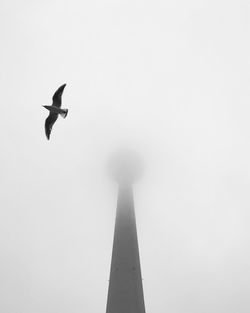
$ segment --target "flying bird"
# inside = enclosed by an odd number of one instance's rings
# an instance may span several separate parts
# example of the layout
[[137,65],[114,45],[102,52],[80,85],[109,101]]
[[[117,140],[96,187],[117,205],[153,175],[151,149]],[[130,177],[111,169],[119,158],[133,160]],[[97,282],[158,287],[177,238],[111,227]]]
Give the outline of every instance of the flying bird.
[[46,120],[45,123],[45,133],[48,140],[50,139],[50,135],[52,130],[52,128],[57,119],[59,114],[65,119],[68,113],[68,109],[63,109],[61,108],[62,96],[66,84],[61,85],[54,94],[52,100],[53,101],[51,106],[45,105],[43,107],[50,111],[49,115]]

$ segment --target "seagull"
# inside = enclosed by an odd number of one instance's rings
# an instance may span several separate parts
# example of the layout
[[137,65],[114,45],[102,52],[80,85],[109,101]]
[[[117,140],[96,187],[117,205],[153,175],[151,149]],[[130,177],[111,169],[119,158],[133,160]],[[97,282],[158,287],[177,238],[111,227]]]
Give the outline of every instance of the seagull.
[[53,102],[51,106],[46,105],[42,106],[44,107],[51,112],[50,113],[45,122],[45,133],[48,140],[50,139],[50,135],[52,130],[52,128],[57,119],[59,114],[65,119],[68,113],[68,109],[61,109],[61,98],[66,84],[61,85],[54,94],[52,100]]

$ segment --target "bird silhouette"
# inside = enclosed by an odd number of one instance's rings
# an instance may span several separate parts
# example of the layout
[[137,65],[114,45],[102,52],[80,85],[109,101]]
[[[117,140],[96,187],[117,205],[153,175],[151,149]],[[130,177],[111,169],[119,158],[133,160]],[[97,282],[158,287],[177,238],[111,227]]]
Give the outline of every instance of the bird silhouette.
[[52,98],[52,102],[53,101],[51,106],[46,105],[42,106],[44,107],[51,112],[49,114],[45,122],[45,133],[48,140],[50,139],[50,135],[52,130],[52,128],[57,119],[59,114],[65,119],[68,113],[68,109],[63,109],[61,108],[62,96],[66,84],[64,84],[58,88],[54,94]]

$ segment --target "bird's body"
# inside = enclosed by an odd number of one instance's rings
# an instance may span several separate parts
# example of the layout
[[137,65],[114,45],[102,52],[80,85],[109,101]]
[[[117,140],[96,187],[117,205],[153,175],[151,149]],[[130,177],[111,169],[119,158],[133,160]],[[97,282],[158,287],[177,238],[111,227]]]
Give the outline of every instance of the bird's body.
[[55,106],[54,105],[48,106],[45,105],[44,107],[48,110],[49,110],[51,114],[59,114],[63,117],[66,117],[68,110],[69,109],[62,109]]
[[68,111],[68,109],[62,109],[61,106],[61,100],[62,94],[66,85],[66,84],[61,85],[54,94],[52,99],[53,101],[52,105],[50,106],[46,105],[44,106],[48,111],[49,109],[50,113],[45,122],[45,133],[48,140],[49,140],[52,128],[57,119],[59,114],[64,118],[66,118]]

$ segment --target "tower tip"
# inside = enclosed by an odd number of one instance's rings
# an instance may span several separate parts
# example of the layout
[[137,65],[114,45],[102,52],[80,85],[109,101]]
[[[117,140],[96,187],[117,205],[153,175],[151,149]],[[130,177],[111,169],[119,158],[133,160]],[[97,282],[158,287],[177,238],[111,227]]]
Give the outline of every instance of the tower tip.
[[143,169],[143,163],[141,159],[135,152],[128,150],[121,150],[123,151],[116,152],[113,157],[109,160],[108,168],[109,170],[109,174],[115,179],[118,184],[132,184],[136,182],[142,175]]

